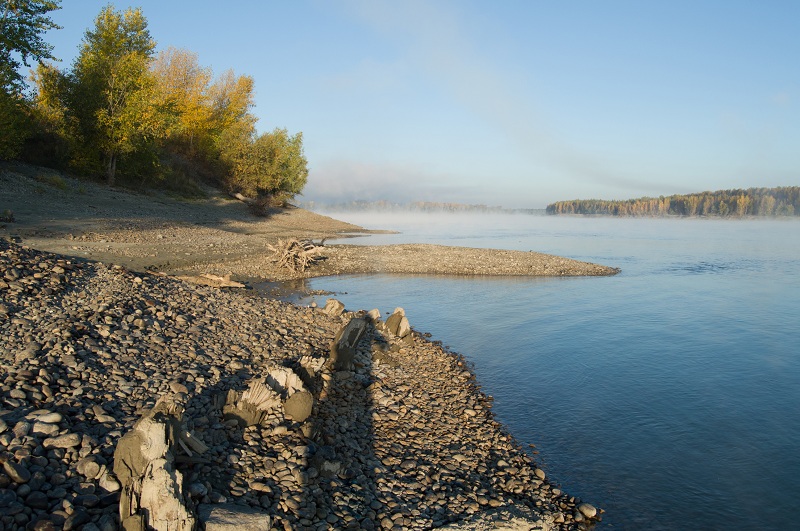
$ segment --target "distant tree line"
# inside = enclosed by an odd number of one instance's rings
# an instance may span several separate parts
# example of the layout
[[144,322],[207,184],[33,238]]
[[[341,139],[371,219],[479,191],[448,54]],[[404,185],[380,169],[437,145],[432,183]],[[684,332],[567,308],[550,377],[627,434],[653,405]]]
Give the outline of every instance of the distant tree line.
[[800,187],[779,187],[775,188],[756,188],[727,190],[654,198],[647,197],[625,200],[583,200],[561,201],[548,205],[546,210],[548,214],[578,214],[624,216],[709,216],[732,217],[757,216],[800,216]]
[[[309,175],[300,132],[291,136],[284,128],[258,135],[255,127],[253,78],[228,71],[214,78],[210,69],[199,64],[196,53],[170,47],[158,53],[141,9],[117,11],[110,5],[102,9],[92,28],[86,31],[77,57],[69,69],[62,70],[45,60],[53,60],[52,47],[42,41],[43,32],[57,27],[46,14],[59,8],[59,1],[31,0],[0,0],[2,15],[0,119],[0,160],[15,159],[101,178],[107,182],[181,189],[196,187],[197,183],[210,182],[252,198],[275,197],[287,199],[301,192]],[[18,73],[21,63],[27,66],[30,58],[38,62],[29,92]]]
[[428,202],[419,201],[404,203],[394,202],[386,200],[376,200],[372,201],[362,200],[354,200],[346,202],[320,204],[312,201],[300,204],[304,207],[311,209],[320,208],[330,212],[372,211],[377,212],[436,212],[459,213],[463,212],[474,213],[509,213],[544,214],[544,209],[509,209],[498,206],[490,206],[482,204],[467,204],[447,202]]

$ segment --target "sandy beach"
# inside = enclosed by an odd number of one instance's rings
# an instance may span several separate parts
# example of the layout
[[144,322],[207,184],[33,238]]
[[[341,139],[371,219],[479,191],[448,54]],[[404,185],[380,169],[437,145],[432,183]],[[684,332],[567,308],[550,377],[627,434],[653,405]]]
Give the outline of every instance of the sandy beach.
[[[276,211],[268,218],[254,218],[243,203],[217,195],[191,201],[105,188],[37,169],[5,167],[0,176],[0,213],[12,211],[14,221],[0,222],[0,335],[0,462],[0,526],[4,529],[118,529],[120,492],[128,492],[115,473],[114,451],[122,436],[164,396],[184,404],[184,425],[207,449],[190,460],[183,452],[176,458],[191,512],[232,510],[250,514],[271,529],[575,529],[589,527],[599,512],[550,483],[542,470],[494,418],[491,398],[482,393],[465,359],[424,336],[424,322],[400,332],[378,317],[392,310],[303,308],[238,291],[196,285],[168,276],[204,273],[271,280],[345,273],[402,273],[508,275],[614,275],[615,269],[542,254],[421,245],[378,247],[326,243],[323,260],[301,274],[277,268],[267,246],[281,238],[330,239],[369,231],[297,208]],[[238,392],[280,367],[305,376],[301,388],[314,400],[307,419],[280,407],[252,426],[229,421],[219,397]],[[356,318],[367,323],[350,366],[336,369],[327,361],[336,332]]]

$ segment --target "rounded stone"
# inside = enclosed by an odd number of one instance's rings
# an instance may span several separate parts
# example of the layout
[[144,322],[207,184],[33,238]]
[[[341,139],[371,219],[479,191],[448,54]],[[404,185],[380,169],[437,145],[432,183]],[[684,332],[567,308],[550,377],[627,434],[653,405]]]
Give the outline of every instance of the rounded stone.
[[597,514],[597,509],[590,504],[586,503],[582,503],[576,508],[587,518],[594,518]]

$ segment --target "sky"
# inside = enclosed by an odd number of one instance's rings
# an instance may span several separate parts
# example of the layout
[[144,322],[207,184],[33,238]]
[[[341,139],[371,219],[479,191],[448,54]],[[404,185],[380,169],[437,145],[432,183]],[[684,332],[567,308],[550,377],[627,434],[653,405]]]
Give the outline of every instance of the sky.
[[[800,185],[800,2],[793,0],[550,1],[470,0],[316,0],[270,1],[248,0],[140,0],[134,3],[113,2],[117,10],[141,6],[159,50],[170,46],[192,50],[216,75],[228,70],[254,77],[259,132],[286,127],[291,134],[302,132],[310,174],[301,201],[336,202],[355,200],[434,201],[539,209],[554,201],[573,199],[623,199],[722,189]],[[107,1],[62,0],[62,9],[52,13],[53,20],[64,28],[46,34],[63,69],[71,66],[84,34]]]

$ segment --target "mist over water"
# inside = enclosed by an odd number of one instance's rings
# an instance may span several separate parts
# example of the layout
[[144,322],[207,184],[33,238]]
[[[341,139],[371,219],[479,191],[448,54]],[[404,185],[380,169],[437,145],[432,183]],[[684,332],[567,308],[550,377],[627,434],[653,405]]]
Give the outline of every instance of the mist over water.
[[402,305],[416,331],[428,332],[471,360],[485,392],[495,397],[495,412],[522,444],[534,443],[540,453],[536,457],[551,478],[567,491],[607,510],[601,529],[793,529],[800,485],[800,307],[800,224],[795,220],[743,220],[575,218],[517,215],[336,214],[336,217],[370,228],[398,229],[404,233],[349,240],[365,244],[419,242],[546,252],[623,268],[618,276],[597,278],[509,278],[401,276],[354,276],[311,280],[310,288],[334,291],[350,310],[380,308],[384,313]]

